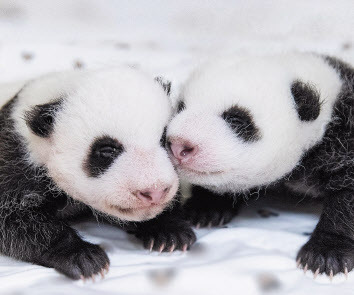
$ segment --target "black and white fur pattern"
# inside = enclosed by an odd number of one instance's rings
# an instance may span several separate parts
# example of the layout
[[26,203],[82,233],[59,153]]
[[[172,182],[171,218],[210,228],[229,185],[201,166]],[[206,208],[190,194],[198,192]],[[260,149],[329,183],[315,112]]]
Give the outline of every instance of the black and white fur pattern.
[[[153,218],[171,205],[178,188],[178,178],[163,146],[164,130],[170,118],[171,112],[170,102],[160,83],[149,76],[132,69],[123,67],[113,69],[90,71],[77,71],[47,75],[26,83],[12,99],[1,98],[2,105],[0,115],[0,253],[14,258],[53,268],[73,279],[88,278],[108,270],[109,260],[104,250],[98,246],[84,241],[68,223],[67,219],[91,211],[118,221],[141,221]],[[157,248],[171,240],[159,239],[159,224],[165,231],[168,226],[163,219],[171,213],[170,208],[158,218],[134,225],[136,235],[146,243],[154,239]],[[181,221],[173,224],[169,232],[174,241],[174,249],[181,249],[196,239],[187,222]],[[154,230],[146,231],[147,226],[154,226]],[[179,239],[181,231],[187,235]]]
[[[186,83],[177,108],[178,113],[170,124],[167,133],[173,161],[182,179],[200,187],[194,187],[194,195],[186,204],[186,210],[194,223],[201,225],[216,225],[224,222],[223,212],[228,212],[226,218],[230,220],[230,209],[233,203],[254,189],[282,184],[295,193],[310,194],[314,197],[323,197],[324,207],[320,220],[310,239],[300,250],[297,259],[299,265],[315,274],[322,273],[332,276],[340,272],[347,273],[354,268],[354,75],[353,68],[337,59],[313,54],[292,53],[265,57],[233,57],[210,63],[196,71]],[[236,197],[221,201],[221,195],[230,194]]]

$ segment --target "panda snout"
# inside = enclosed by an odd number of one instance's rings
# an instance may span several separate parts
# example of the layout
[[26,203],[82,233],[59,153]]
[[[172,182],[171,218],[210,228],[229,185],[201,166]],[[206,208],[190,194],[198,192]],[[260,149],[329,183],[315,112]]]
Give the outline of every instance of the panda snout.
[[158,204],[159,204],[163,203],[165,199],[171,188],[171,186],[167,186],[169,187],[151,188],[137,191],[135,194],[140,201],[147,205]]
[[198,150],[198,146],[191,143],[191,142],[183,140],[177,139],[173,139],[173,138],[168,141],[169,148],[175,159],[177,159],[180,163],[185,162],[186,162],[191,159],[197,154]]

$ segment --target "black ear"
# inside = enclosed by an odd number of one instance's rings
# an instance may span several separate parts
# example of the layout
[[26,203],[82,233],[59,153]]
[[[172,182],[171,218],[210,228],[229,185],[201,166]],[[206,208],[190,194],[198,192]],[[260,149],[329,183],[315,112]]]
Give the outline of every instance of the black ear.
[[61,108],[63,100],[61,99],[54,102],[35,106],[29,111],[25,112],[25,119],[27,126],[31,129],[33,133],[39,136],[44,138],[49,137],[53,129],[56,115],[59,109]]
[[291,88],[291,92],[295,102],[297,112],[299,117],[301,121],[311,121],[316,120],[320,113],[321,104],[320,101],[320,94],[316,88],[312,85],[308,83],[305,83],[299,80],[297,80],[292,83]]
[[170,95],[171,87],[171,81],[167,80],[162,77],[156,77],[155,80],[159,83],[160,83],[164,90],[168,96]]

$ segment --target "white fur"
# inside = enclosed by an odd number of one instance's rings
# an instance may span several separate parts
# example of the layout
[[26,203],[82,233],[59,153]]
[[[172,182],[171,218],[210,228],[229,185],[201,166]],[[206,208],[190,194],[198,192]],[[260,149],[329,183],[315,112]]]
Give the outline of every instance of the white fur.
[[17,81],[15,82],[5,83],[1,83],[0,86],[0,109],[13,97],[15,96],[18,91],[22,88],[25,83],[25,81]]
[[[182,177],[193,183],[203,185],[220,192],[246,190],[253,187],[268,184],[281,178],[291,171],[297,165],[305,151],[312,147],[322,139],[327,124],[331,118],[333,106],[342,85],[337,72],[320,57],[312,54],[291,53],[282,55],[259,57],[233,57],[225,58],[221,61],[210,62],[193,73],[187,82],[181,96],[185,101],[186,109],[176,116],[169,125],[168,136],[189,141],[198,146],[199,152],[188,164],[176,167]],[[298,118],[290,88],[293,81],[298,80],[311,83],[320,92],[321,110],[319,117],[315,121],[305,122]],[[232,132],[220,115],[234,104],[248,109],[260,131],[261,139],[253,143],[245,143]],[[194,173],[190,169],[197,170],[204,174]]]
[[[101,211],[125,220],[139,220],[151,218],[162,211],[173,197],[178,187],[178,179],[166,152],[159,144],[162,133],[170,118],[171,108],[169,100],[161,86],[150,77],[133,69],[121,67],[113,69],[93,71],[77,71],[48,75],[28,83],[21,92],[13,116],[18,131],[24,138],[28,147],[28,160],[35,165],[46,165],[50,175],[57,185],[75,199],[79,200]],[[84,163],[88,155],[90,146],[95,138],[103,135],[109,135],[123,144],[125,150],[102,176],[96,178],[86,176]],[[54,133],[49,138],[41,138],[32,133],[24,121],[24,114],[34,106],[55,100],[64,97],[64,108],[59,111],[55,121]],[[164,204],[147,208],[131,193],[149,188],[172,186]],[[118,210],[115,206],[132,210],[129,212]]]

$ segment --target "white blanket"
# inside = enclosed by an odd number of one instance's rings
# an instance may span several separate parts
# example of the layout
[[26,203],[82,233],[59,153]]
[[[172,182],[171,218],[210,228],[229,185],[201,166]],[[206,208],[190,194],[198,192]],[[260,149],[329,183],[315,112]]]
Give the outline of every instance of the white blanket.
[[332,283],[327,276],[320,276],[315,280],[309,271],[305,274],[296,267],[295,259],[298,249],[306,242],[318,219],[319,206],[310,205],[279,204],[268,199],[254,201],[241,212],[230,224],[223,228],[197,230],[198,240],[189,252],[185,253],[178,251],[171,254],[164,253],[160,254],[143,249],[142,244],[134,237],[113,226],[93,223],[95,222],[82,223],[76,226],[85,239],[101,245],[107,252],[111,261],[110,271],[103,280],[98,277],[95,282],[74,282],[57,273],[55,270],[16,261],[6,257],[0,257],[0,294],[24,294],[29,295],[46,294],[108,294],[201,294],[205,295],[228,294],[331,294],[338,292],[342,294],[353,294],[354,277],[351,273],[346,281],[344,275],[336,276]]
[[[92,68],[128,64],[172,80],[176,95],[178,86],[197,63],[209,56],[233,53],[262,53],[294,49],[320,52],[338,56],[354,65],[354,0],[335,1],[331,0],[266,0],[219,0],[215,1],[193,0],[180,0],[176,1],[158,0],[141,1],[95,0],[0,0],[0,82],[9,82],[29,79],[43,73],[78,67]],[[73,282],[53,270],[0,256],[0,295],[11,294],[64,294],[68,295],[111,294],[217,295],[230,294],[354,294],[354,271],[346,282],[343,276],[336,276],[332,283],[325,277],[319,277],[314,281],[309,271],[305,276],[296,266],[295,259],[297,251],[307,240],[318,219],[316,208],[306,209],[306,205],[264,204],[265,199],[253,203],[226,227],[219,229],[201,229],[197,231],[198,240],[189,253],[158,254],[145,251],[138,240],[113,226],[91,223],[84,223],[76,226],[84,238],[92,242],[101,244],[106,250],[111,261],[110,271],[106,278],[95,282]],[[262,218],[257,212],[264,207],[280,215]],[[0,91],[0,105],[13,90]],[[6,84],[12,88],[18,84]]]

